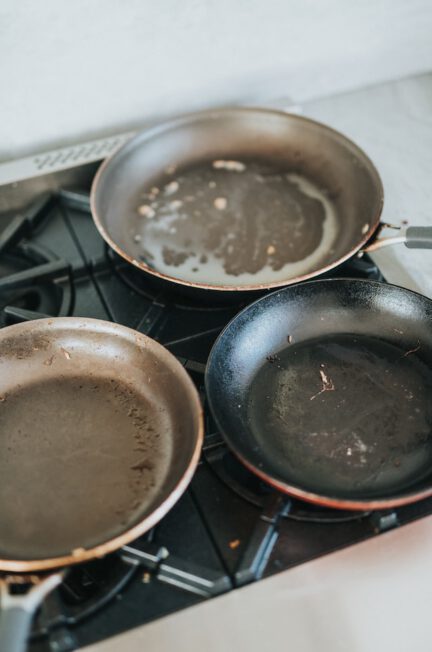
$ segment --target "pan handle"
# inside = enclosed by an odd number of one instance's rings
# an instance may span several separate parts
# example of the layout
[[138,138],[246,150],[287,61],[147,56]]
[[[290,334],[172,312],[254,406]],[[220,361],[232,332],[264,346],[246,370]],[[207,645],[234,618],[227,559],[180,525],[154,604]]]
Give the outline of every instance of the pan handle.
[[432,249],[432,226],[418,227],[409,227],[403,232],[396,236],[382,238],[379,234],[384,227],[387,227],[395,229],[401,229],[393,225],[385,224],[381,224],[378,229],[378,237],[361,249],[360,254],[368,253],[372,253],[388,246],[403,243],[407,248],[422,249]]
[[63,573],[57,573],[48,576],[31,588],[27,594],[13,595],[10,592],[10,585],[8,581],[4,579],[0,580],[1,613],[0,618],[0,650],[10,652],[25,652],[33,615],[46,596],[57,586],[62,582],[63,577]]
[[432,227],[409,227],[406,232],[406,240],[405,244],[408,248],[427,249],[432,248]]

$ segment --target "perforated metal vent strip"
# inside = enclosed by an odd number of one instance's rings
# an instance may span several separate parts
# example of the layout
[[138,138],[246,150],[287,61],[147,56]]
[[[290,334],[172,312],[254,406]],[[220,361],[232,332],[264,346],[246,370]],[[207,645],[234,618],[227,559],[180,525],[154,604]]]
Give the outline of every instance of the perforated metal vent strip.
[[109,137],[95,140],[80,144],[54,150],[21,159],[0,164],[0,185],[16,182],[25,179],[82,165],[103,159],[110,155],[131,138],[135,132],[127,132]]

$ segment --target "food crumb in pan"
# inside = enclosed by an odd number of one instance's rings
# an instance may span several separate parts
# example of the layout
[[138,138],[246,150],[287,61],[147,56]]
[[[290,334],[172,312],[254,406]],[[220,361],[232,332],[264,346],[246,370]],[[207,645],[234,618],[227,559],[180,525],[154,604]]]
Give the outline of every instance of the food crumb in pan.
[[149,218],[153,218],[155,215],[155,209],[150,206],[145,204],[138,207],[138,212],[141,216]]
[[369,228],[369,224],[367,222],[362,228],[361,232],[363,233],[361,234],[366,234],[368,232]]
[[62,347],[61,350],[66,359],[69,360],[71,359],[71,354],[67,350]]
[[169,205],[171,210],[175,210],[174,211],[180,208],[183,204],[184,203],[180,200],[172,200]]
[[420,341],[418,339],[418,343],[416,347],[409,350],[404,353],[401,357],[405,358],[406,357],[412,354],[417,352],[421,347],[420,345]]
[[270,363],[272,364],[281,360],[277,354],[272,354],[274,355],[270,355],[266,356],[266,360]]
[[215,160],[212,164],[214,169],[220,169],[239,172],[243,172],[246,168],[245,164],[239,161],[229,160]]
[[149,460],[145,458],[131,466],[131,470],[137,470],[141,472],[146,471],[144,470],[150,471],[154,469],[154,463]]
[[151,579],[151,574],[147,571],[143,573],[142,580],[143,583],[146,584],[150,583]]
[[138,243],[139,242],[141,241],[141,236],[139,234],[135,234],[133,238],[134,242]]
[[334,391],[335,387],[333,381],[328,377],[323,369],[325,364],[320,365],[321,368],[319,372],[321,378],[322,386],[321,390],[315,394],[309,399],[312,401],[318,396],[327,391]]
[[55,355],[52,355],[52,356],[45,360],[43,364],[46,366],[51,366],[55,357]]
[[293,337],[291,335],[287,335],[287,339],[286,337],[288,343],[291,344],[293,340]]
[[210,182],[209,180],[208,186],[211,188],[215,188],[216,186],[216,182],[212,180]]
[[165,186],[164,190],[164,194],[169,196],[177,192],[179,188],[179,183],[176,181],[172,181]]
[[266,250],[268,255],[273,255],[276,251],[276,249],[274,245],[269,245]]
[[176,165],[169,165],[165,170],[166,174],[170,174],[169,175],[173,174],[176,170],[177,169]]
[[219,197],[215,199],[213,203],[216,209],[221,210],[225,210],[227,206],[227,199],[223,197]]
[[229,547],[234,550],[235,549],[241,544],[240,539],[236,539],[229,542]]
[[85,553],[85,549],[83,547],[79,547],[77,548],[76,548],[71,551],[71,555],[75,557],[78,556],[83,555],[81,554]]
[[171,248],[164,246],[162,252],[163,257],[165,264],[174,266],[178,266],[185,262],[188,258],[194,255],[194,254],[186,252],[179,252]]

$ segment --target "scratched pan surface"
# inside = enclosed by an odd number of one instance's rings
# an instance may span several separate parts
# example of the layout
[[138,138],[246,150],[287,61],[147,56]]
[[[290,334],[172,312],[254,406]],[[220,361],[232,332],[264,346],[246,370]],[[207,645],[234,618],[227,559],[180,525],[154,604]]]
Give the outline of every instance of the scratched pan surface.
[[97,320],[73,318],[39,320],[2,329],[0,333],[0,551],[0,569],[17,571],[40,570],[79,562],[114,550],[148,530],[166,513],[185,489],[197,464],[202,437],[202,417],[197,393],[188,375],[171,354],[153,340],[124,327]]
[[369,158],[350,140],[327,126],[300,116],[265,109],[227,108],[187,115],[144,131],[130,141],[103,164],[96,175],[91,194],[92,215],[101,235],[116,252],[155,280],[177,284],[178,289],[202,289],[213,295],[237,290],[250,291],[283,286],[313,277],[336,266],[351,256],[372,236],[378,226],[383,200],[383,190],[379,175]]
[[432,495],[432,300],[399,287],[368,281],[335,279],[309,282],[284,289],[260,299],[241,312],[225,329],[213,347],[206,373],[206,387],[210,406],[220,429],[233,451],[248,468],[281,491],[324,505],[355,509],[388,507],[411,502]]

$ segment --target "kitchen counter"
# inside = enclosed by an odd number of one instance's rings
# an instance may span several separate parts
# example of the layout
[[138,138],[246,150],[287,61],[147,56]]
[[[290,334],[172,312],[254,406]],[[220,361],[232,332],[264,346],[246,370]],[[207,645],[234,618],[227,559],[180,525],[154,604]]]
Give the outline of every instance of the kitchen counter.
[[432,597],[430,582],[432,575],[432,516],[415,523],[315,561],[302,565],[273,577],[136,629],[93,646],[83,648],[83,652],[141,652],[145,650],[157,652],[223,652],[238,651],[261,652],[271,646],[295,652],[408,652],[431,652],[430,618]]
[[[376,166],[382,178],[384,186],[384,207],[382,220],[391,224],[401,225],[402,220],[407,220],[411,226],[432,225],[432,74],[427,74],[316,101],[303,107],[304,114],[328,124],[346,134],[365,150]],[[432,297],[432,250],[408,250],[403,244],[376,253],[373,257],[382,269],[388,281],[415,290]]]
[[[431,643],[429,620],[432,607],[432,552],[432,516],[288,571],[278,575],[84,649],[88,652],[137,652],[145,649],[160,652],[205,650],[215,652],[234,650],[260,651],[274,645],[298,652],[369,652],[373,650],[401,652],[411,649],[417,652],[430,651]],[[369,154],[382,175],[386,196],[383,220],[397,224],[406,219],[412,225],[432,225],[432,74],[403,80],[309,103],[302,108],[304,114],[326,122],[350,136]],[[420,291],[432,298],[432,251],[413,251],[399,245],[376,254],[375,258],[389,281]]]

